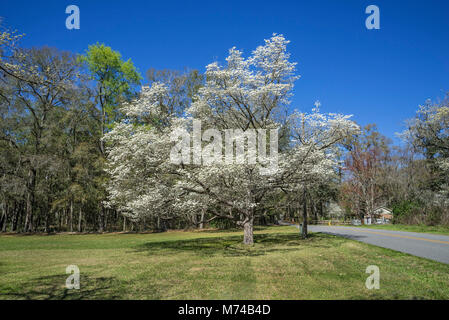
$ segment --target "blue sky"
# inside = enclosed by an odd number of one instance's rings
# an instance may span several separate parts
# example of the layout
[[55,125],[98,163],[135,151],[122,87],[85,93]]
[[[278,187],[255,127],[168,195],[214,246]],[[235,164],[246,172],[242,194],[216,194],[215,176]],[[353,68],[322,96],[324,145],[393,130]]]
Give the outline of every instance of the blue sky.
[[[402,130],[404,120],[413,116],[418,106],[428,99],[441,99],[449,88],[449,0],[422,1],[373,0],[265,1],[169,1],[69,0],[45,1],[1,0],[0,12],[4,25],[27,34],[21,44],[26,47],[47,45],[81,53],[92,43],[102,42],[121,52],[125,59],[131,58],[142,74],[150,67],[180,69],[187,67],[203,71],[207,64],[216,60],[223,62],[230,47],[235,46],[248,54],[274,33],[281,33],[290,41],[291,60],[298,62],[298,73],[302,76],[296,83],[292,107],[309,111],[316,99],[321,101],[323,111],[350,114],[361,124],[376,123],[383,134],[394,138],[394,133]],[[65,29],[65,7],[74,3],[81,9],[81,30]],[[365,8],[372,3],[380,8],[380,30],[367,30],[365,26]]]

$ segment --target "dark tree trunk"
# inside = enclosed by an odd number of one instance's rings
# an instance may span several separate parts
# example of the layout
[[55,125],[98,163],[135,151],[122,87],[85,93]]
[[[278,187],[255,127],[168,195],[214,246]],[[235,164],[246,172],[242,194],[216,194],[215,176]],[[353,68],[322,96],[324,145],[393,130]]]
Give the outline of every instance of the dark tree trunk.
[[203,220],[204,222],[205,210],[203,209],[202,208],[200,220],[201,221],[199,227],[201,229],[205,228],[204,227],[204,223]]
[[70,232],[73,232],[73,200],[71,200],[70,203]]
[[25,202],[21,201],[19,205],[19,209],[17,212],[16,228],[14,229],[17,230],[19,232],[24,232],[24,229],[22,229],[25,212]]
[[49,228],[50,220],[50,213],[47,211],[45,219],[45,228],[44,232],[49,233],[50,231],[50,226]]
[[304,189],[303,198],[303,219],[302,233],[301,235],[303,239],[307,238],[308,232],[307,211],[307,202],[306,189]]
[[191,225],[193,226],[197,226],[197,221],[198,217],[197,214],[194,214],[190,216],[191,220]]
[[36,170],[32,169],[29,172],[28,190],[27,194],[26,205],[26,214],[24,227],[24,231],[27,232],[31,232],[33,229],[33,212],[34,200],[35,186],[35,182]]
[[319,203],[319,217],[323,217],[323,203],[321,200]]
[[246,218],[243,223],[244,232],[244,236],[243,243],[247,245],[251,245],[254,243],[253,236],[253,224],[254,218],[251,214],[251,216]]
[[99,219],[99,225],[98,232],[103,232],[104,230],[104,207],[102,206],[100,211],[98,215],[99,216],[98,221]]
[[0,219],[0,229],[2,232],[6,232],[7,223],[8,213],[9,208],[7,204],[5,203],[3,203],[2,206],[3,211],[2,215]]
[[318,219],[317,210],[315,206],[315,203],[313,202],[311,202],[311,207],[310,205],[312,213],[312,215],[314,216],[315,224]]
[[78,232],[81,232],[82,216],[82,208],[80,204],[79,214],[78,221]]
[[58,232],[61,232],[62,225],[62,221],[63,217],[62,218],[63,212],[64,211],[60,211],[59,213],[58,211]]
[[108,212],[109,214],[109,209],[104,209],[104,217],[103,222],[104,220],[103,229],[105,231],[107,231],[108,219],[109,215]]
[[14,207],[13,212],[14,216],[13,216],[11,224],[11,229],[14,233],[17,229],[17,227],[20,209],[20,205],[18,206],[17,207],[17,202],[14,202]]
[[[39,227],[41,223],[41,214],[34,214],[35,220],[34,218],[33,227],[34,225],[33,230],[34,232],[38,232],[39,231]],[[41,212],[43,211],[41,206],[39,206],[39,212]]]

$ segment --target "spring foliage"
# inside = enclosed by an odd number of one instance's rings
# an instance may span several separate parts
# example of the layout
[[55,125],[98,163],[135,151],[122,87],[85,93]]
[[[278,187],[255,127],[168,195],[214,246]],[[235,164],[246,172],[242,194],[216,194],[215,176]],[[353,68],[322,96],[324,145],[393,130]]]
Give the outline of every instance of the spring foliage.
[[[213,218],[226,218],[245,228],[244,243],[252,243],[252,226],[255,217],[263,213],[268,198],[276,193],[299,193],[304,187],[318,182],[333,174],[338,163],[336,149],[339,142],[359,128],[347,116],[338,114],[322,114],[316,108],[310,113],[295,112],[288,114],[294,81],[299,78],[295,73],[295,63],[289,61],[290,56],[286,49],[288,42],[282,35],[275,35],[256,48],[248,58],[243,57],[243,53],[235,48],[231,48],[223,66],[216,62],[206,66],[205,81],[182,116],[168,112],[167,103],[170,99],[168,88],[164,83],[155,82],[148,88],[144,88],[139,98],[122,106],[125,119],[114,126],[113,130],[107,134],[110,183],[108,190],[110,194],[110,204],[135,220],[147,216],[157,216],[167,219],[181,215],[194,215],[205,209]],[[226,163],[221,160],[206,164],[175,164],[169,159],[174,142],[170,137],[176,132],[192,131],[192,120],[200,120],[202,134],[208,129],[215,129],[221,132],[232,129],[237,129],[244,133],[251,129],[260,130],[279,130],[281,142],[277,159],[277,167],[269,175],[260,173],[268,165],[264,161],[237,163]],[[198,152],[208,150],[209,140],[203,136],[202,146],[192,147],[192,157],[198,156]],[[219,157],[225,156],[219,147]],[[249,148],[244,150],[247,157]]]

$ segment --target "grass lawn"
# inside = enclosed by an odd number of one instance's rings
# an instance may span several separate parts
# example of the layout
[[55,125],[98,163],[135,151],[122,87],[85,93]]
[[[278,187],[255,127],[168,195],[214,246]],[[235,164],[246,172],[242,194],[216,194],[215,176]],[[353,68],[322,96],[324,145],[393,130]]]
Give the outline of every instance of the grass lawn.
[[[247,248],[241,244],[242,231],[171,232],[152,234],[53,235],[46,236],[0,235],[0,299],[422,299],[449,299],[449,265],[443,264],[350,240],[323,234],[312,234],[308,240],[299,240],[296,227],[278,227],[258,228],[255,235],[256,245]],[[78,265],[81,273],[81,290],[69,290],[65,289],[66,267],[72,264]],[[377,265],[380,269],[380,290],[365,289],[366,268],[370,265]]]
[[389,224],[385,225],[371,225],[367,226],[367,225],[358,226],[358,227],[369,228],[389,230],[414,232],[429,233],[445,235],[449,235],[449,227],[443,226],[436,226],[416,225],[412,225],[392,224]]

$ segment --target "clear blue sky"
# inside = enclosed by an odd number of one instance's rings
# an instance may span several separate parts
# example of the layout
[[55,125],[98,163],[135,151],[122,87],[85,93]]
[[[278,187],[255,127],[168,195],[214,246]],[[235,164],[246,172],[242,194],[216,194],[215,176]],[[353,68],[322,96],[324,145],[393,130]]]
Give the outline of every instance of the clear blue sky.
[[[292,42],[289,48],[292,60],[298,62],[298,73],[302,76],[296,83],[292,107],[309,111],[316,99],[321,101],[323,111],[353,114],[360,124],[377,123],[382,133],[393,138],[395,132],[401,131],[404,120],[413,116],[417,107],[427,99],[441,99],[449,89],[449,0],[422,1],[376,0],[283,1],[279,0],[259,1],[205,1],[97,0],[45,1],[1,0],[0,13],[6,26],[27,34],[21,45],[29,47],[47,45],[81,53],[92,43],[102,42],[121,52],[125,59],[131,58],[142,74],[150,67],[180,69],[187,67],[203,71],[207,64],[216,60],[223,61],[230,47],[235,46],[248,54],[273,33],[281,33]],[[65,25],[65,7],[71,4],[79,5],[81,15],[81,30],[66,30]],[[380,30],[366,30],[365,25],[365,7],[375,3],[380,9]]]

